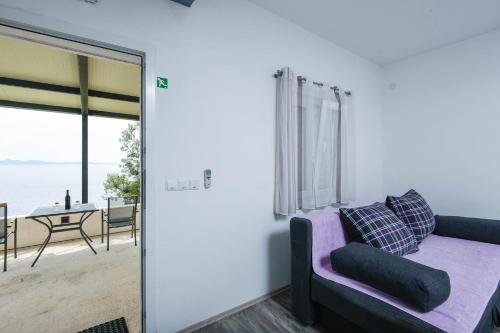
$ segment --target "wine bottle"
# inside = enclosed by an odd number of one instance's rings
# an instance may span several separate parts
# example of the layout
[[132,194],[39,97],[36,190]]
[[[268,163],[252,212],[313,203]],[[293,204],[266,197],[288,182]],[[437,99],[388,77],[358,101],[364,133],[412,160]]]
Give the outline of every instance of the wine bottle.
[[65,203],[65,209],[68,210],[71,208],[71,198],[69,194],[69,190],[66,190]]

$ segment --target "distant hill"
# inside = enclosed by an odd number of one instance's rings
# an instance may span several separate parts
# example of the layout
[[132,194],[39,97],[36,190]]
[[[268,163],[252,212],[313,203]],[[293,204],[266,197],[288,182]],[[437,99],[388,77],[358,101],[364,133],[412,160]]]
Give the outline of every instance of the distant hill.
[[[5,160],[0,160],[0,165],[55,165],[53,164],[60,165],[67,165],[82,164],[79,162],[72,162],[68,161],[60,162],[47,161],[37,160],[15,160],[7,159]],[[89,164],[94,165],[115,165],[119,163],[105,163],[89,162]]]

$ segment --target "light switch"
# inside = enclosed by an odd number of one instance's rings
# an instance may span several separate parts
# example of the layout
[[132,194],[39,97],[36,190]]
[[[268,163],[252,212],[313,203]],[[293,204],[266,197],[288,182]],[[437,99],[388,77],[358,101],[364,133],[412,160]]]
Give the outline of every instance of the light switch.
[[177,191],[178,189],[178,181],[176,180],[168,180],[166,186],[167,191]]
[[195,190],[199,190],[200,186],[200,181],[199,179],[195,179],[189,180],[180,179],[178,180],[167,180],[166,185],[166,191],[176,191]]
[[185,191],[183,190],[188,190],[189,188],[190,182],[187,180],[179,180],[178,183],[178,190]]
[[193,190],[198,190],[200,186],[200,180],[196,179],[194,180],[190,180],[189,185],[190,189]]

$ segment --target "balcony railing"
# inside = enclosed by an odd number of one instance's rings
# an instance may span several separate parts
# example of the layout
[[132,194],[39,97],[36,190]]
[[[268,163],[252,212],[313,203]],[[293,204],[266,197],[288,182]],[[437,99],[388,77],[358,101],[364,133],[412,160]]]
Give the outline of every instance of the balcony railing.
[[[47,229],[38,223],[30,219],[27,219],[23,216],[10,216],[9,220],[13,220],[17,218],[18,235],[17,242],[17,247],[20,248],[40,245],[43,242],[47,235]],[[84,225],[84,229],[87,234],[92,237],[101,235],[101,212],[99,211],[90,216]],[[50,243],[65,241],[76,239],[82,239],[78,230],[61,233],[57,233],[52,235]],[[137,229],[141,230],[141,217],[140,208],[138,205],[138,211],[136,216],[137,222]],[[131,229],[129,228],[111,229],[109,234],[123,232]],[[78,222],[80,216],[70,216],[70,222]],[[14,242],[9,240],[8,249],[12,249],[14,246]],[[60,220],[55,219],[54,223],[60,223]],[[106,233],[106,227],[103,232]],[[2,253],[3,246],[0,250]]]

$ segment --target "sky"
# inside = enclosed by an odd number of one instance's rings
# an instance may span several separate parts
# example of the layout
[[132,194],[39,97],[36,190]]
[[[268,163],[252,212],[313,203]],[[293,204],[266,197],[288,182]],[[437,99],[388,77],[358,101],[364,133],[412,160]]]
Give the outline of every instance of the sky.
[[[0,107],[0,160],[10,159],[15,160],[40,160],[52,162],[81,162],[81,117],[77,115],[19,109]],[[119,163],[124,154],[120,150],[119,140],[122,130],[126,128],[128,123],[133,123],[133,121],[89,116],[89,161],[100,163]]]

